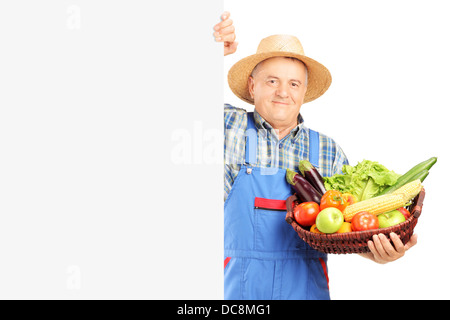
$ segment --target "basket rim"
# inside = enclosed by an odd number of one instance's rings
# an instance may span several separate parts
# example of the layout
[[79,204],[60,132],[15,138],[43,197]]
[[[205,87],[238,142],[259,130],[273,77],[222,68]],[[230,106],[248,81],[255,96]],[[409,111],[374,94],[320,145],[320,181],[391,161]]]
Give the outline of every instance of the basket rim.
[[297,223],[293,216],[293,210],[292,203],[298,199],[297,195],[292,195],[286,200],[287,208],[286,221],[298,232],[298,230],[308,236],[323,241],[329,240],[330,242],[341,241],[345,238],[347,240],[362,238],[370,238],[374,235],[383,233],[384,234],[389,234],[403,229],[407,225],[409,225],[419,218],[421,214],[423,202],[425,195],[425,190],[423,187],[421,191],[413,201],[413,207],[411,215],[408,219],[401,223],[390,227],[359,231],[354,231],[343,233],[324,234],[311,232]]

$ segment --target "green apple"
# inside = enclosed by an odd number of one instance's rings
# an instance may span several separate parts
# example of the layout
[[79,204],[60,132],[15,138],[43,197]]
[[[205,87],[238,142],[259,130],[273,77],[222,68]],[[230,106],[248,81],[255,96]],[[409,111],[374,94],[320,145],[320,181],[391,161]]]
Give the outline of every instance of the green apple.
[[333,207],[329,207],[320,211],[316,219],[316,225],[319,231],[326,233],[334,233],[338,231],[344,222],[344,218],[342,212],[338,209]]
[[388,212],[378,215],[379,224],[379,228],[385,228],[393,226],[403,222],[406,220],[404,216],[401,212],[397,210],[393,210],[393,211]]

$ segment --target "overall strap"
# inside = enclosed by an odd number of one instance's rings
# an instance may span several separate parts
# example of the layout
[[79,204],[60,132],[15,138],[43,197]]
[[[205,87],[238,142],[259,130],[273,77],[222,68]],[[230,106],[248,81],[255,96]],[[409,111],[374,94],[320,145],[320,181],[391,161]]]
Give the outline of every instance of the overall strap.
[[319,133],[313,130],[309,129],[309,162],[317,168],[319,167],[319,155],[320,151],[319,138]]
[[254,120],[253,112],[248,112],[247,115],[247,120],[246,141],[246,145],[245,160],[246,164],[256,165],[257,161],[256,160],[257,156],[256,151],[257,153],[257,133],[255,125]]

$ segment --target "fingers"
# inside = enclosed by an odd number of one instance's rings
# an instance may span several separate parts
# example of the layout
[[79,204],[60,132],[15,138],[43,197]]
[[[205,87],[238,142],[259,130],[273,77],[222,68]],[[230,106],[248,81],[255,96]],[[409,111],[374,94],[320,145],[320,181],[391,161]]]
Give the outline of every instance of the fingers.
[[404,245],[401,240],[399,236],[395,233],[389,233],[390,240],[383,234],[374,235],[371,240],[368,241],[368,247],[372,255],[368,258],[378,263],[383,264],[394,261],[400,258],[412,247],[417,244],[417,235],[413,234],[408,242]]
[[387,259],[387,254],[384,249],[380,237],[382,236],[374,235],[372,239],[373,239],[373,241],[369,241],[369,248],[373,254],[376,262],[381,263],[383,264],[388,262]]
[[369,240],[368,243],[368,245],[370,252],[364,254],[360,254],[360,255],[373,261],[378,262],[378,259],[376,255],[377,251],[373,242],[374,241]]
[[215,25],[214,28],[214,34],[215,40],[219,42],[233,42],[235,39],[235,29],[233,25],[233,21],[229,18],[230,16],[229,12],[224,12],[221,17],[222,21]]
[[383,234],[375,235],[373,237],[373,241],[369,241],[368,245],[370,250],[373,254],[376,261],[383,264],[389,262],[395,261],[401,257],[405,254],[406,249],[398,235],[394,233],[390,233],[390,237],[394,245],[394,246],[390,243],[389,239]]
[[233,21],[230,19],[230,15],[228,12],[224,12],[221,17],[222,21],[215,25],[214,28],[215,31],[218,31],[223,28],[232,25]]
[[[406,251],[405,247],[402,242],[399,236],[395,233],[390,233],[390,237],[395,247],[395,251],[392,252],[394,255],[396,250],[396,253],[400,254],[400,256],[402,256],[404,255]],[[391,245],[390,247],[393,249]],[[389,242],[388,239],[387,241]]]
[[232,42],[236,39],[235,32],[235,27],[232,25],[223,28],[219,30],[221,31],[214,32],[214,36],[216,41],[220,42],[224,41],[228,42]]

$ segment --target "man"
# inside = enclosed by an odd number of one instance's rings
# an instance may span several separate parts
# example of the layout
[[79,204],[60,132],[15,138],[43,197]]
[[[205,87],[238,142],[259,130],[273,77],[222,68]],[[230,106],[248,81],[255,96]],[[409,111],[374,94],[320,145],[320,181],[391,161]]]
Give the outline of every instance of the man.
[[[262,39],[256,53],[239,61],[229,70],[228,81],[231,89],[236,96],[256,107],[253,113],[226,105],[225,110],[225,238],[225,299],[329,299],[327,276],[326,255],[315,250],[301,240],[285,221],[285,200],[292,192],[285,179],[286,169],[295,169],[300,159],[308,159],[315,165],[323,176],[330,176],[340,172],[343,165],[348,163],[344,153],[333,139],[307,128],[299,112],[302,105],[320,97],[331,85],[331,76],[327,68],[304,54],[301,43],[296,37],[288,35],[276,35]],[[396,260],[418,241],[416,235],[404,246],[397,235],[390,234],[394,247],[384,235],[376,236],[368,244],[371,252],[360,255],[379,263],[385,263]],[[221,22],[214,27],[216,41],[224,42],[224,56],[236,52],[237,44],[233,25],[228,13],[223,13]]]

